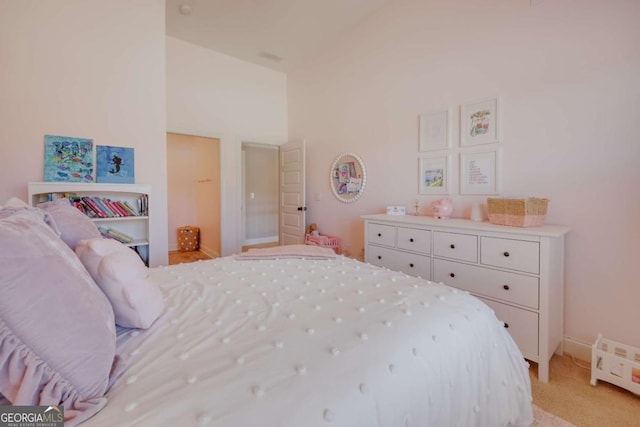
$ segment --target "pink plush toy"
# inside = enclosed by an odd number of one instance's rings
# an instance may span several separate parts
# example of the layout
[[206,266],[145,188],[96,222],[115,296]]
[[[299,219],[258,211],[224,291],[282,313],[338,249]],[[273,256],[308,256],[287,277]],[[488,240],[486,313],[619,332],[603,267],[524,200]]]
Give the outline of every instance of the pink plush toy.
[[445,198],[440,200],[432,202],[431,206],[432,206],[433,217],[441,219],[445,219],[450,217],[453,212],[453,205],[450,198]]

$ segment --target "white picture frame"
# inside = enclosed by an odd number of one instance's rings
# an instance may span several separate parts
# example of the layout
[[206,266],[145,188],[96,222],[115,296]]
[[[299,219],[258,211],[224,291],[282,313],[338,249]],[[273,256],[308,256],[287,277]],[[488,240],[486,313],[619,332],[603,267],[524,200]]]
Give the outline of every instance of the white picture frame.
[[461,106],[460,126],[460,146],[464,147],[495,143],[499,143],[499,102],[498,98],[492,98],[475,101],[465,104]]
[[488,150],[490,151],[462,153],[460,155],[460,193],[464,195],[490,195],[497,194],[499,190],[499,154],[497,150]]
[[449,194],[450,168],[450,155],[431,156],[423,155],[419,157],[419,166],[418,193],[422,195],[443,194]]
[[419,152],[442,150],[449,148],[449,110],[447,109],[425,114],[419,115]]

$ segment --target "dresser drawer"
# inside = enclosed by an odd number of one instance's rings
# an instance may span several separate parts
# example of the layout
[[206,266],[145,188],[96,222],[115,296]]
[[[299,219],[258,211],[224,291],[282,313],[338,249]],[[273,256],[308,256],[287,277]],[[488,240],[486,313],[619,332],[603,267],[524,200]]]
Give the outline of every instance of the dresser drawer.
[[538,274],[539,272],[539,242],[526,241],[489,237],[481,237],[481,264]]
[[367,245],[367,261],[374,265],[388,268],[392,270],[399,271],[415,276],[419,276],[426,279],[430,279],[430,265],[431,259],[427,256],[403,252],[387,248],[371,245]]
[[391,268],[390,262],[392,264],[394,257],[395,251],[391,249],[372,245],[367,245],[365,257],[367,262],[374,265],[382,267],[386,267]]
[[477,243],[477,236],[473,235],[462,234],[446,232],[440,232],[436,231],[434,234],[434,255],[469,262],[478,262]]
[[410,228],[398,227],[396,231],[397,233],[397,248],[428,254],[430,253],[431,241],[431,231],[427,230]]
[[395,237],[396,227],[393,226],[374,223],[370,223],[368,226],[368,242],[392,247],[395,246]]
[[525,357],[537,360],[538,352],[538,314],[494,301],[487,300],[483,298],[479,298],[495,311],[496,316],[500,321],[504,322],[507,329]]
[[466,290],[474,294],[499,299],[505,302],[529,307],[533,309],[539,309],[539,278],[527,276],[514,273],[494,270],[486,268],[439,259],[435,259],[433,269],[433,281],[441,282],[454,287]]

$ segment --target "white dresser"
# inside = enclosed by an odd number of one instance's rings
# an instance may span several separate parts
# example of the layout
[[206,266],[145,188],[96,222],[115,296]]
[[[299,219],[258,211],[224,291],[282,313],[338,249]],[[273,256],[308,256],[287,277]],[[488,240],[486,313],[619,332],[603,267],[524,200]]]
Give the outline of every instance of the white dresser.
[[511,334],[525,358],[538,363],[539,381],[548,382],[549,361],[554,352],[562,355],[563,322],[564,237],[569,227],[554,225],[527,228],[509,227],[461,219],[439,219],[421,216],[391,216],[382,214],[362,216],[365,221],[365,262],[401,271],[469,291],[490,306]]

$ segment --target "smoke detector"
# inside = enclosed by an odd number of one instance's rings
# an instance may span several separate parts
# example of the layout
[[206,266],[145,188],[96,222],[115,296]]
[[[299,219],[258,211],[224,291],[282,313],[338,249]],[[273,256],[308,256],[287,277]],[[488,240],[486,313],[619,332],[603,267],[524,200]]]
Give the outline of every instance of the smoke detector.
[[183,15],[187,16],[191,14],[192,10],[192,7],[188,4],[184,3],[179,6],[179,12]]

